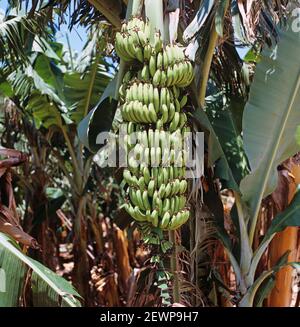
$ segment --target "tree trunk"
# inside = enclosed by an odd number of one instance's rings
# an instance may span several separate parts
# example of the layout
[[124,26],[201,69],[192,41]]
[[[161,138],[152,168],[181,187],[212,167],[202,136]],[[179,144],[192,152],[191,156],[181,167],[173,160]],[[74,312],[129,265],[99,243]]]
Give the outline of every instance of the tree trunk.
[[[277,234],[274,238],[270,246],[269,258],[271,267],[274,266],[281,256],[288,251],[291,251],[288,258],[288,262],[296,261],[297,254],[298,232],[298,227],[288,227],[283,231]],[[292,292],[293,274],[293,268],[288,266],[283,268],[277,273],[275,286],[268,300],[268,306],[273,307],[290,307],[293,291]],[[297,185],[300,181],[300,170],[298,165],[291,163],[291,169],[292,181],[289,185],[288,202],[291,202],[296,192]]]
[[89,288],[90,272],[88,259],[87,254],[87,238],[85,216],[86,203],[86,199],[83,195],[78,201],[76,216],[74,222],[73,228],[74,232],[73,250],[74,258],[74,263],[73,278],[74,284],[82,297],[84,298],[87,303],[84,304],[88,306],[89,296]]

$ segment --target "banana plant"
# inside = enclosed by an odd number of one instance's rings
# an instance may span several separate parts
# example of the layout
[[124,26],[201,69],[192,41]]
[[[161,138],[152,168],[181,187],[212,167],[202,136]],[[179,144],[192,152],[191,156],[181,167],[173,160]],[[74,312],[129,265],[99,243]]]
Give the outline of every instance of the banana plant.
[[[285,221],[277,225],[277,230],[272,224],[259,248],[253,253],[252,244],[262,199],[273,191],[276,184],[276,169],[279,164],[300,150],[295,140],[296,127],[299,123],[299,116],[296,110],[296,106],[299,102],[299,87],[297,79],[299,71],[296,55],[299,51],[298,34],[291,31],[280,33],[274,24],[273,36],[276,40],[280,36],[280,43],[262,55],[263,59],[258,65],[254,81],[251,88],[250,99],[243,113],[244,103],[240,104],[240,117],[243,117],[243,126],[236,124],[235,116],[230,108],[222,108],[222,112],[218,112],[219,108],[213,109],[211,103],[215,103],[215,99],[205,98],[214,52],[219,36],[223,36],[223,27],[226,13],[229,9],[229,0],[219,5],[212,1],[202,1],[194,19],[183,32],[183,40],[189,43],[187,50],[204,59],[200,72],[200,79],[195,81],[195,85],[192,89],[194,106],[198,109],[193,113],[193,119],[200,130],[208,132],[206,138],[208,149],[208,165],[216,168],[216,177],[220,178],[227,187],[234,190],[236,202],[238,239],[240,240],[238,254],[232,251],[230,240],[222,225],[217,234],[222,241],[230,259],[236,275],[237,284],[238,302],[240,306],[253,306],[256,292],[261,292],[260,286],[283,265],[288,263],[284,259],[275,267],[257,280],[254,278],[258,262],[276,232],[283,230],[287,225],[298,225],[297,221],[291,217],[289,211],[273,221]],[[250,44],[254,34],[247,22],[242,7],[234,0],[230,9],[233,21],[235,38],[242,43]],[[152,24],[152,31],[158,28],[164,37],[169,38],[170,29],[166,27],[166,23],[161,12],[161,1],[156,2],[159,15],[149,8],[149,3],[145,0],[145,11],[147,16]],[[87,135],[91,135],[93,120],[93,115],[84,120],[86,128],[82,125]],[[239,66],[234,74],[228,71],[228,76],[235,76],[241,72],[247,86],[249,82],[243,66]],[[199,47],[201,39],[207,32],[209,26],[211,32],[207,46]],[[140,8],[143,4],[137,0],[129,3],[130,8]],[[214,25],[205,24],[208,18],[213,12],[215,16]],[[269,32],[267,25],[259,31],[268,39]],[[232,158],[228,155],[233,153],[233,147],[240,158]],[[297,196],[290,208],[297,209]],[[281,90],[281,80],[288,81]],[[245,93],[246,89],[242,87],[238,92]],[[206,112],[202,108],[206,101],[207,108]],[[110,96],[116,98],[111,88]],[[273,93],[280,89],[276,98]],[[122,61],[119,75],[122,76]],[[277,117],[277,120],[272,120],[268,117]],[[264,131],[271,131],[266,137]],[[227,78],[226,83],[233,85]],[[119,86],[117,82],[115,86],[117,91]],[[241,15],[244,22],[244,26],[240,19]],[[226,116],[226,127],[223,123]]]
[[[291,31],[280,33],[272,17],[284,17],[283,12],[278,12],[272,1],[258,2],[257,6],[262,24],[257,24],[256,16],[251,15],[253,2],[231,1],[202,0],[191,3],[189,8],[197,14],[186,27],[185,21],[187,14],[180,23],[178,37],[187,47],[186,54],[198,63],[195,65],[196,77],[195,82],[190,89],[191,101],[195,109],[191,115],[197,129],[205,132],[207,152],[207,168],[215,170],[215,176],[221,180],[223,186],[234,190],[236,202],[236,214],[232,213],[235,219],[239,249],[233,249],[229,237],[221,223],[218,234],[224,245],[236,274],[238,301],[239,306],[253,306],[256,293],[266,295],[266,289],[262,289],[279,268],[286,263],[286,256],[270,271],[255,280],[255,271],[262,254],[275,234],[289,224],[298,225],[297,219],[290,212],[284,213],[278,219],[284,222],[270,228],[258,249],[253,252],[253,239],[256,229],[262,199],[271,192],[276,184],[276,166],[300,149],[295,141],[296,127],[299,123],[299,116],[295,108],[299,101],[299,64],[295,57],[299,50],[299,41],[298,34]],[[247,97],[249,82],[248,73],[238,55],[236,48],[244,45],[253,46],[259,50],[261,46],[274,44],[280,39],[279,45],[266,52],[257,67],[255,78],[251,88],[249,101],[243,113],[243,126],[237,127],[231,101],[227,101],[225,110],[221,104],[221,113],[210,104],[216,100],[206,94],[210,79],[226,87],[225,97],[229,92]],[[79,134],[92,151],[97,149],[96,136],[103,128],[110,128],[118,97],[118,91],[124,70],[125,63],[121,61],[119,67],[119,77],[110,84],[108,89],[103,93],[102,98],[79,127]],[[153,1],[145,1],[146,15],[156,28],[160,30],[164,38],[174,41],[177,35],[178,19],[173,13],[178,8],[166,8],[170,11],[163,15],[163,1],[155,1],[157,10],[153,10]],[[88,1],[98,9],[117,28],[121,28],[120,15],[109,12],[107,1]],[[134,13],[139,13],[143,7],[144,1],[128,1],[127,19]],[[103,112],[110,114],[108,124],[101,122],[99,118]],[[241,158],[233,158],[229,156],[232,148],[236,148]],[[236,46],[222,41],[228,37]],[[285,2],[280,0],[278,8],[284,8]],[[297,203],[292,203],[290,208],[297,210]],[[226,116],[226,126],[219,123]],[[213,56],[217,50],[219,56]],[[297,195],[294,201],[298,201]]]
[[92,37],[88,41],[79,58],[73,58],[72,63],[63,55],[62,44],[48,42],[49,52],[33,51],[28,59],[29,63],[22,64],[12,71],[8,68],[2,71],[3,77],[2,88],[6,93],[29,120],[33,121],[37,128],[45,128],[53,131],[57,131],[62,135],[65,146],[60,149],[52,149],[52,153],[69,184],[70,202],[74,218],[73,229],[74,229],[75,281],[79,291],[88,300],[86,281],[89,273],[88,257],[86,252],[87,246],[84,231],[87,203],[86,188],[92,164],[92,155],[85,151],[78,141],[76,134],[77,123],[95,106],[108,83],[111,79],[112,73],[108,71],[108,66],[99,55],[106,44],[98,31],[95,33],[91,33]]
[[[252,244],[257,225],[262,199],[273,192],[277,184],[277,166],[300,150],[295,138],[296,130],[300,120],[298,107],[300,102],[300,82],[299,78],[300,66],[296,53],[300,50],[299,34],[290,30],[281,32],[279,44],[271,49],[266,49],[262,54],[262,60],[257,66],[248,102],[245,108],[243,116],[243,138],[244,148],[250,164],[250,173],[242,179],[240,186],[240,192],[236,192],[235,196],[239,227],[239,235],[240,256],[238,257],[232,253],[224,234],[219,234],[229,255],[236,274],[237,282],[241,296],[239,306],[253,306],[256,293],[262,284],[276,271],[287,264],[292,264],[282,260],[279,264],[256,279],[255,274],[259,261],[276,234],[289,226],[300,226],[300,221],[296,218],[300,203],[299,192],[295,197],[293,201],[286,210],[275,217],[257,249],[253,252]],[[285,81],[284,86],[281,81]]]

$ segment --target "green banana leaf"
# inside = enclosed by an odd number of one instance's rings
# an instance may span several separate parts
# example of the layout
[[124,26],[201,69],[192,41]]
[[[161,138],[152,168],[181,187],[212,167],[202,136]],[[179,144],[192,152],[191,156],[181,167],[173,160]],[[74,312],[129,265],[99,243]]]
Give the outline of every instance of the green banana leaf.
[[208,147],[208,151],[209,155],[208,162],[209,168],[216,163],[218,172],[217,171],[217,176],[226,183],[227,187],[238,191],[238,186],[234,178],[231,170],[219,140],[209,119],[207,115],[203,109],[199,106],[193,114],[193,118],[196,124],[205,134],[205,139]]
[[254,80],[251,87],[250,96],[244,112],[243,121],[243,133],[244,145],[251,169],[251,173],[243,179],[240,186],[243,198],[250,205],[250,217],[252,220],[252,231],[253,233],[262,199],[273,191],[277,184],[277,166],[300,150],[300,147],[295,138],[296,129],[300,122],[300,63],[299,59],[300,47],[300,34],[294,32],[290,30],[282,32],[279,45],[270,50],[265,50],[261,61],[257,66]]
[[226,157],[234,178],[238,184],[242,178],[249,172],[247,159],[243,147],[241,132],[241,125],[244,103],[243,99],[233,98],[227,101],[225,95],[221,92],[206,97],[206,109],[207,115],[216,134]]
[[79,300],[80,296],[71,284],[67,281],[53,272],[49,269],[38,262],[25,255],[14,241],[6,235],[0,232],[0,265],[2,273],[2,279],[1,283],[2,288],[0,292],[0,307],[9,307],[18,306],[21,295],[23,290],[24,284],[29,272],[31,272],[31,278],[29,279],[32,292],[34,306],[61,306],[76,307],[81,306]]
[[279,232],[283,231],[286,227],[293,226],[300,226],[299,212],[300,210],[300,191],[298,191],[295,196],[292,202],[284,212],[280,213],[272,220],[271,224],[259,246],[255,252],[252,260],[248,275],[249,284],[251,284],[254,279],[255,272],[260,259],[275,235]]
[[274,285],[275,274],[282,268],[288,265],[294,266],[294,262],[288,262],[288,258],[289,252],[287,251],[278,261],[274,267],[267,271],[264,271],[251,285],[247,291],[242,298],[239,304],[240,307],[253,307],[256,299],[258,305],[267,297],[269,293],[273,289],[270,287]]
[[96,152],[101,147],[96,143],[97,135],[101,132],[106,131],[110,131],[112,125],[118,102],[115,98],[115,91],[117,83],[117,75],[108,85],[105,90],[96,106],[92,109],[89,113],[79,124],[77,130],[80,141],[92,152]]

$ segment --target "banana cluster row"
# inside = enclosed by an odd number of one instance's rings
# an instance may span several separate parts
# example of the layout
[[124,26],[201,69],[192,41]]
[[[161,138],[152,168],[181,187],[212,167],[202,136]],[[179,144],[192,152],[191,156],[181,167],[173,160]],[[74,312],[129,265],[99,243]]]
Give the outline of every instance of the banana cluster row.
[[163,150],[180,149],[184,147],[185,138],[186,134],[190,132],[190,128],[188,126],[184,126],[181,128],[174,131],[166,131],[163,129],[152,129],[151,127],[147,129],[144,128],[145,124],[141,129],[141,125],[135,123],[131,121],[127,122],[129,123],[122,125],[126,127],[125,128],[124,133],[125,133],[124,138],[125,145],[130,149],[139,144],[145,148],[159,147]]
[[153,196],[155,190],[158,190],[160,195],[163,197],[179,193],[181,194],[185,193],[187,185],[186,181],[184,180],[185,172],[185,167],[176,167],[172,166],[164,167],[153,167],[151,168],[145,165],[143,165],[137,174],[132,173],[130,169],[125,169],[123,173],[123,177],[126,183],[131,187],[137,189],[143,190],[148,189],[149,193],[149,196]]
[[163,87],[159,89],[151,84],[149,83],[137,82],[133,82],[133,84],[129,86],[124,90],[123,83],[121,89],[120,87],[121,98],[125,101],[122,108],[122,114],[123,120],[130,122],[130,121],[138,123],[155,123],[158,130],[165,124],[169,123],[169,131],[172,132],[183,127],[187,121],[187,117],[185,113],[181,112],[181,110],[187,103],[187,95],[183,95],[179,102],[178,88],[173,88],[173,90],[169,90],[169,88]]
[[147,105],[152,102],[157,112],[164,103],[168,108],[172,102],[177,112],[179,112],[186,104],[187,102],[187,96],[183,95],[179,100],[180,92],[177,87],[170,88],[164,87],[160,88],[154,87],[152,83],[140,81],[136,80],[131,84],[123,82],[119,90],[120,97],[123,102],[128,102],[137,100]]
[[123,23],[121,31],[116,33],[116,37],[115,48],[118,55],[127,62],[137,60],[144,65],[141,71],[142,78],[148,81],[152,78],[153,85],[162,87],[166,86],[169,87],[175,85],[182,88],[188,86],[192,81],[194,77],[193,67],[189,60],[186,59],[184,52],[184,48],[177,45],[176,44],[168,45],[164,48],[160,33],[159,32],[155,32],[153,44],[150,44],[150,28],[149,24],[138,18],[134,18],[127,23]]
[[[190,213],[188,209],[183,209],[177,212],[177,213],[172,214],[172,211],[176,212],[176,209],[172,210],[168,210],[163,213],[161,220],[159,217],[159,209],[147,210],[145,214],[140,210],[138,206],[134,206],[129,203],[125,203],[125,209],[136,221],[143,222],[147,222],[151,223],[155,227],[159,227],[164,230],[174,230],[186,223],[189,218]],[[180,208],[181,196],[180,198],[176,196],[171,198],[171,201],[168,197],[164,202],[164,207],[170,206],[171,209],[176,207]]]
[[159,107],[157,112],[153,103],[147,105],[137,100],[133,101],[127,102],[122,106],[122,116],[123,120],[128,122],[143,123],[156,123],[156,129],[162,129],[163,125],[168,123],[170,132],[172,132],[179,128],[180,129],[185,125],[187,121],[187,117],[185,113],[181,113],[177,112],[173,103],[171,103],[169,107],[165,104]]

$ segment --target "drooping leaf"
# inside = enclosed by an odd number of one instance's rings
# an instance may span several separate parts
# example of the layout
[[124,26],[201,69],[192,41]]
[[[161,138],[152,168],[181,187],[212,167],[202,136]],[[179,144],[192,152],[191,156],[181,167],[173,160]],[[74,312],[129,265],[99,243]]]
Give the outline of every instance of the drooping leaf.
[[[24,62],[28,62],[28,51],[32,49],[27,49],[27,45],[31,42],[27,42],[29,37],[33,41],[35,34],[41,34],[44,29],[44,26],[41,19],[40,14],[36,14],[34,17],[30,17],[23,13],[12,10],[6,17],[0,13],[0,60],[6,60],[9,65],[10,65],[20,59]],[[5,59],[10,58],[10,61]]]
[[240,127],[240,123],[243,112],[244,102],[242,99],[234,99],[226,100],[226,96],[220,92],[220,93],[206,97],[206,101],[207,107],[206,111],[209,118],[220,143],[225,154],[229,165],[236,181],[239,183],[244,176],[248,173],[248,165],[246,156],[243,147],[242,137]]
[[117,101],[115,98],[115,89],[117,81],[116,76],[108,85],[103,94],[99,102],[79,124],[78,129],[78,134],[81,142],[89,149],[93,152],[95,152],[102,146],[97,143],[97,137],[101,132],[110,131],[117,106]]
[[251,215],[251,219],[256,220],[260,206],[261,200],[275,189],[277,182],[277,166],[290,157],[299,151],[300,147],[295,138],[296,129],[300,122],[300,63],[298,55],[300,51],[300,41],[299,34],[290,30],[282,33],[280,43],[271,50],[265,50],[262,61],[257,65],[254,81],[251,87],[250,96],[244,112],[243,123],[244,146],[248,157],[252,172],[242,180],[241,185],[244,200],[250,204]]
[[5,292],[0,292],[0,306],[19,306],[19,299],[22,294],[22,288],[29,269],[32,270],[31,285],[33,294],[34,304],[37,306],[41,306],[45,304],[53,306],[68,306],[73,307],[80,306],[80,302],[75,298],[80,296],[71,284],[38,262],[28,257],[22,252],[14,241],[4,234],[0,232],[0,267],[5,273],[6,284],[5,287]]
[[218,172],[218,177],[224,181],[228,187],[233,189],[238,190],[238,187],[228,163],[221,145],[215,132],[213,127],[208,118],[205,112],[200,107],[193,113],[193,117],[196,123],[205,134],[205,138],[207,143],[209,156],[208,159],[208,165],[211,166],[216,163],[219,165]]
[[104,65],[98,61],[100,59],[95,59],[96,61],[91,63],[90,70],[84,74],[80,74],[79,72],[72,72],[66,74],[64,80],[65,84],[64,89],[64,94],[66,98],[67,103],[74,108],[73,112],[69,114],[71,118],[76,123],[80,122],[91,109],[96,105],[105,89],[111,78],[110,74],[108,74]]
[[273,235],[274,234],[280,232],[286,228],[286,227],[293,226],[300,226],[299,212],[300,208],[300,191],[298,191],[295,196],[293,200],[286,210],[284,212],[280,213],[273,219],[269,228],[265,236],[266,239]]

